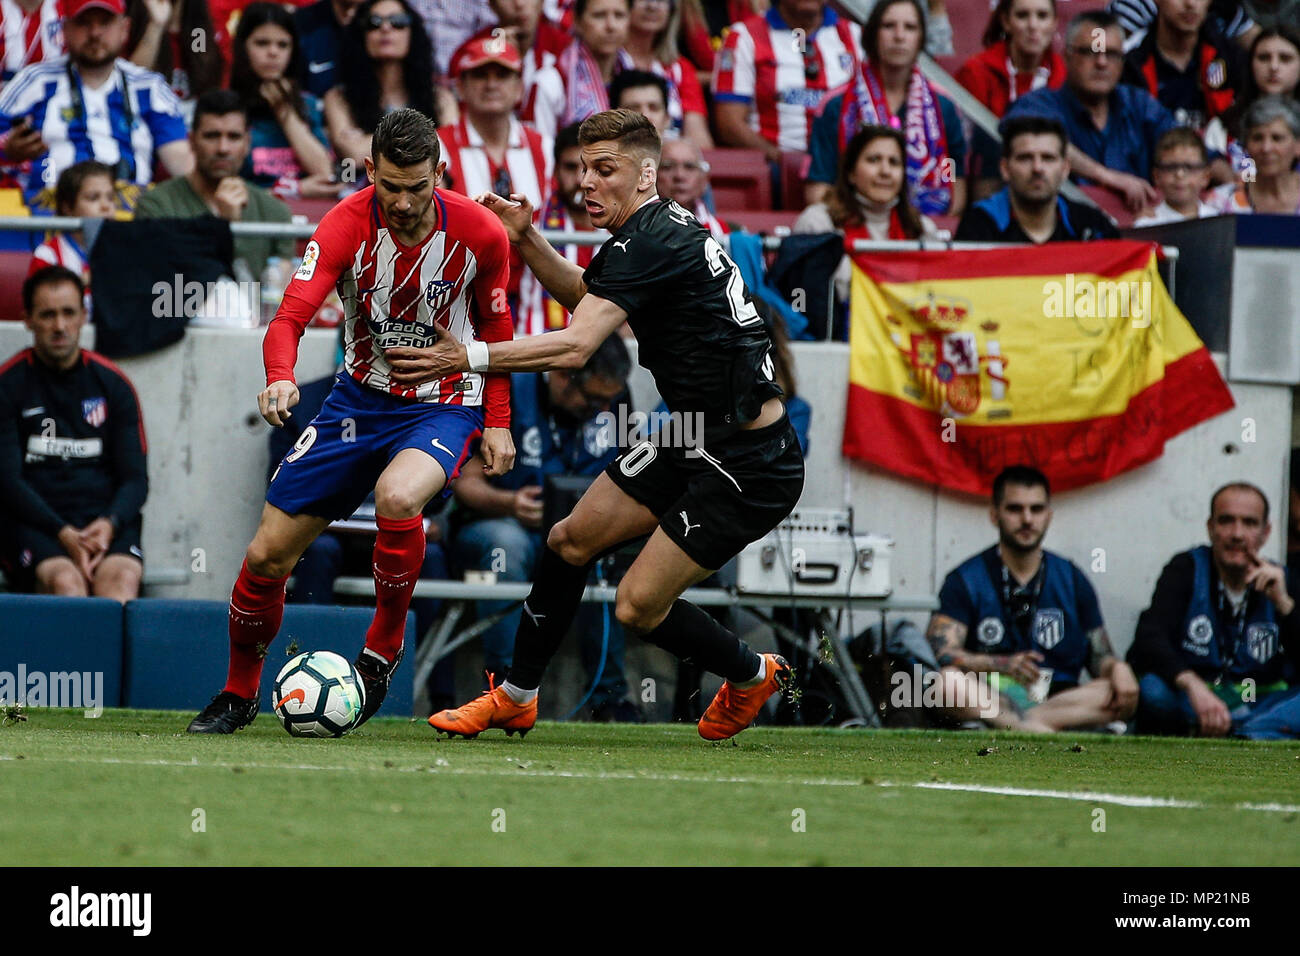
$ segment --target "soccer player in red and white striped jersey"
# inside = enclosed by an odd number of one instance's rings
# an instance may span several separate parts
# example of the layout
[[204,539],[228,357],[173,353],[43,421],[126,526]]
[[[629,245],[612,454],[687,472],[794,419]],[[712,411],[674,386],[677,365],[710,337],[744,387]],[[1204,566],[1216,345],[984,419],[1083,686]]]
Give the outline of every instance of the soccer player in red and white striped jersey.
[[426,551],[422,511],[434,495],[445,495],[479,437],[487,474],[503,474],[513,466],[509,374],[457,373],[441,376],[430,373],[420,351],[447,333],[473,350],[513,337],[505,290],[508,279],[508,239],[498,219],[468,198],[435,189],[443,170],[434,122],[415,109],[401,109],[385,115],[376,128],[365,170],[373,184],[342,201],[323,217],[266,333],[263,349],[267,386],[258,396],[259,409],[269,425],[282,426],[299,398],[293,374],[300,336],[327,294],[337,287],[346,309],[344,367],[321,410],[274,473],[260,524],[234,587],[230,608],[230,662],[226,686],[187,728],[195,733],[231,733],[250,723],[257,713],[262,661],[282,619],[287,577],[308,545],[334,520],[351,514],[374,488],[377,532],[374,554],[377,611],[355,665],[367,692],[359,723],[376,713],[402,655],[406,614]]
[[62,0],[0,0],[0,82],[6,82],[25,66],[62,56],[65,51],[62,28],[62,22],[65,12]]
[[770,160],[777,160],[781,151],[807,151],[812,119],[827,93],[850,81],[862,53],[860,26],[840,17],[821,0],[778,0],[764,16],[747,18],[734,25],[716,59],[713,80],[716,119],[720,142],[728,146],[762,149]]

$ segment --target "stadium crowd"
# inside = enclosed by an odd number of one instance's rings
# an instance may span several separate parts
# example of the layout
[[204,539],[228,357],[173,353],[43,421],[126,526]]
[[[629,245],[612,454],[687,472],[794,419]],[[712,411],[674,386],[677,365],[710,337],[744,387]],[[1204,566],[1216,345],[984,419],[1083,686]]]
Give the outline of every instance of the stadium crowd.
[[[288,222],[295,211],[313,215],[366,185],[364,166],[377,122],[392,110],[410,106],[438,122],[447,190],[527,196],[543,230],[594,231],[579,191],[578,123],[601,110],[623,106],[647,116],[664,138],[658,190],[693,212],[720,242],[741,229],[842,234],[846,245],[834,279],[843,308],[853,240],[936,238],[1023,243],[1114,238],[1122,227],[1228,214],[1300,214],[1300,5],[1282,0],[1110,0],[1059,22],[1056,0],[997,0],[981,38],[956,34],[944,0],[877,0],[861,24],[828,0],[324,0],[298,4],[218,0],[9,0],[0,6],[0,193],[35,215]],[[1095,598],[1069,613],[1071,662],[1057,668],[1053,692],[1073,692],[1081,666],[1113,691],[1107,700],[1087,699],[1061,726],[1134,717],[1164,731],[1227,732],[1245,711],[1225,704],[1220,689],[1249,679],[1280,693],[1300,678],[1293,589],[1271,575],[1263,598],[1244,597],[1257,572],[1225,528],[1267,534],[1268,500],[1244,483],[1214,497],[1209,545],[1169,562],[1126,664],[1109,652]],[[459,519],[431,524],[427,574],[484,569],[497,547],[525,555],[537,547],[541,474],[597,472],[605,459],[583,444],[583,423],[617,399],[626,378],[626,357],[615,350],[581,373],[514,383],[532,417],[516,424],[518,447],[531,448],[526,429],[555,436],[510,480],[464,482],[456,488]],[[2,461],[4,504],[31,521],[22,525],[31,586],[52,593],[136,594],[145,434],[137,416],[101,422],[88,406],[80,419],[130,445],[127,460],[83,501],[66,497],[87,476],[42,497],[30,469],[58,469],[59,461]],[[90,256],[80,232],[51,233],[31,253],[23,305],[36,342],[0,380],[0,438],[0,452],[17,452],[28,388],[48,388],[75,363],[80,389],[89,375],[123,396],[130,386],[116,369],[66,343],[93,314]],[[972,666],[956,646],[968,638],[982,668],[1033,679],[1033,661],[984,668],[1001,644],[982,633],[975,605],[998,592],[969,593],[948,579],[940,632],[955,639],[950,667]],[[512,253],[509,299],[517,336],[564,328],[570,317]],[[296,254],[292,241],[241,236],[234,239],[232,278],[254,278]],[[344,548],[326,538],[298,576],[299,600],[326,600]],[[636,720],[616,652],[592,703],[601,717]],[[509,664],[509,618],[486,638],[489,671]],[[1001,122],[995,139],[959,109],[968,95]],[[941,58],[956,80],[939,84],[918,65],[922,51]],[[1276,697],[1251,707],[1257,729],[1279,726]],[[1023,567],[1030,583],[1002,578],[1008,603],[1036,578],[1037,559]],[[1011,486],[1047,496],[1047,483],[1017,472]],[[573,245],[560,254],[585,268],[596,247]],[[1061,194],[1067,179],[1085,189],[1089,203]],[[1297,494],[1293,475],[1290,530],[1296,538]],[[1053,588],[1071,575],[1051,563]]]

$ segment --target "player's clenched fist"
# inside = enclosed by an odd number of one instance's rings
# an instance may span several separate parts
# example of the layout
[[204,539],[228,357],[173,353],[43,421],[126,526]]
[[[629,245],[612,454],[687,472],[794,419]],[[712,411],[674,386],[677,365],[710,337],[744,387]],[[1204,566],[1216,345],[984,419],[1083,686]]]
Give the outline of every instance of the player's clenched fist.
[[499,476],[508,473],[513,467],[516,453],[510,428],[488,427],[483,430],[480,451],[485,463],[485,473],[489,476]]
[[299,390],[292,381],[280,380],[272,383],[258,395],[259,410],[263,418],[272,426],[282,427],[292,415],[289,410],[299,402]]
[[509,240],[514,244],[521,242],[532,222],[534,210],[527,197],[521,194],[511,194],[508,200],[494,193],[488,192],[475,197],[475,200],[492,212],[500,219],[505,227]]

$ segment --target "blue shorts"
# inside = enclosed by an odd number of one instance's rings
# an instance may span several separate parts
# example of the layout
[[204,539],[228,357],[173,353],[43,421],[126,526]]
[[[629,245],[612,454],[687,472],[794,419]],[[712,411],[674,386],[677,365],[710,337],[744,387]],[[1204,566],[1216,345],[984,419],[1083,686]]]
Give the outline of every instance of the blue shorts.
[[450,495],[450,484],[471,452],[472,443],[482,435],[484,417],[483,408],[408,401],[363,386],[344,373],[340,373],[321,410],[277,468],[266,495],[267,502],[291,515],[306,514],[334,520],[350,516],[374,488],[381,473],[399,452],[412,447],[427,453],[441,465],[448,478],[440,496]]

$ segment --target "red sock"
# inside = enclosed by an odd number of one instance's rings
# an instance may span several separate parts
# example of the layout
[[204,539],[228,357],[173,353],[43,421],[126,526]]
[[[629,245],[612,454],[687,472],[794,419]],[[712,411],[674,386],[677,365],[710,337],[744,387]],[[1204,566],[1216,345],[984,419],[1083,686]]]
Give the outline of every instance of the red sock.
[[227,684],[224,689],[245,698],[257,697],[263,663],[268,649],[279,629],[283,615],[287,576],[276,579],[251,574],[245,561],[234,586],[229,611],[230,659]]
[[366,636],[365,647],[392,662],[402,644],[408,607],[425,557],[426,541],[422,515],[398,520],[376,515],[378,533],[373,553],[373,572],[376,584],[376,614]]

